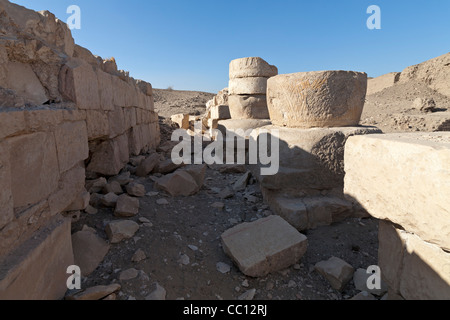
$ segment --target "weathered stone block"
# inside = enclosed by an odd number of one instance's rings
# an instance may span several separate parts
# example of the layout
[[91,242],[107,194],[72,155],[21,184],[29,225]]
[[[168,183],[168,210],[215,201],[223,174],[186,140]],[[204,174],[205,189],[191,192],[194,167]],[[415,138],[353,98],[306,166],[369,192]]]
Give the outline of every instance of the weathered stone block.
[[266,95],[267,88],[268,78],[262,77],[252,77],[250,78],[237,78],[229,80],[229,91],[230,95]]
[[18,248],[1,263],[0,268],[0,300],[58,300],[63,298],[67,289],[66,283],[68,276],[67,272],[67,267],[74,264],[71,237],[71,224],[70,219],[62,219],[58,217],[44,228],[40,229],[28,241]]
[[171,116],[171,121],[177,124],[178,124],[179,128],[188,130],[190,126],[189,115],[190,114],[177,114]]
[[218,106],[213,106],[211,109],[211,118],[214,119],[222,120],[226,120],[231,118],[230,111],[230,109],[228,105],[216,105]]
[[264,77],[268,78],[274,76],[278,74],[278,69],[274,66],[270,65],[260,57],[249,57],[245,58],[237,59],[231,61],[229,69],[229,78],[232,79],[238,78],[257,77]]
[[88,231],[80,231],[72,235],[72,240],[74,259],[75,264],[80,267],[82,276],[89,276],[99,265],[101,263],[108,252],[110,247],[107,242],[98,236],[94,232]]
[[270,117],[267,104],[267,99],[265,95],[231,95],[228,97],[228,101],[230,113],[232,119],[269,119]]
[[109,176],[117,175],[124,166],[128,163],[129,159],[129,155],[128,136],[125,134],[110,140],[104,141],[94,150],[92,150],[93,154],[90,162],[86,170]]
[[284,269],[298,262],[303,256],[307,249],[307,238],[290,225],[279,216],[270,216],[270,217],[256,221],[252,223],[244,223],[226,231],[221,237],[225,253],[230,256],[244,274],[253,277],[263,277],[270,273]]
[[86,110],[86,120],[88,137],[89,141],[101,138],[105,138],[109,137],[110,133],[110,128],[109,119],[107,113],[103,111],[91,110]]
[[359,203],[373,216],[379,219],[388,220],[400,225],[406,230],[416,234],[424,240],[438,245],[446,250],[450,250],[450,183],[450,133],[410,133],[404,134],[373,135],[349,138],[345,152],[345,192],[348,197]]
[[108,113],[110,138],[113,138],[118,136],[124,133],[127,129],[126,127],[124,114],[122,108],[116,106],[114,110]]
[[50,109],[52,110],[29,110],[25,111],[25,118],[26,122],[27,130],[32,132],[41,131],[53,131],[57,126],[63,122],[63,110]]
[[9,111],[11,112],[0,111],[0,139],[2,139],[11,136],[17,135],[24,132],[26,128],[25,115],[24,111]]
[[100,105],[102,110],[106,110],[110,111],[114,110],[114,92],[115,88],[113,85],[113,79],[112,81],[113,76],[98,69],[97,72],[99,92]]
[[321,71],[319,72],[306,72],[275,76],[268,80],[267,89],[267,98],[270,117],[274,125],[301,128],[358,126],[364,106],[367,87],[367,74],[347,71]]
[[38,202],[46,198],[58,187],[59,175],[59,170],[55,140],[52,133],[35,133],[33,134],[10,138],[6,141],[9,143],[11,170],[11,185],[15,208],[27,206]]
[[68,122],[61,125],[56,129],[55,134],[56,144],[57,148],[60,172],[64,172],[75,166],[79,162],[87,159],[89,155],[88,138],[86,124],[83,120],[78,122]]
[[14,203],[11,188],[11,171],[9,151],[9,147],[6,143],[2,142],[0,145],[0,203],[0,230],[7,224],[14,219]]

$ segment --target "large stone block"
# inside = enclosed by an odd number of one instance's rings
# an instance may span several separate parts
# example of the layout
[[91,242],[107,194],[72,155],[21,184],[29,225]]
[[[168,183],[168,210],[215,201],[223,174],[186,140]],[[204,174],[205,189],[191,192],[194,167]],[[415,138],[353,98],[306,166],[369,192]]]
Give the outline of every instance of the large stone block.
[[51,109],[49,110],[28,110],[24,112],[27,129],[27,131],[31,132],[44,131],[54,131],[63,121],[63,110],[59,109]]
[[90,162],[86,170],[109,176],[117,175],[124,166],[128,163],[129,159],[129,153],[128,136],[125,134],[110,140],[104,141],[94,150],[92,150],[93,154]]
[[0,145],[0,203],[0,230],[7,224],[14,219],[14,205],[11,188],[11,170],[9,152],[9,147],[6,143],[2,142]]
[[125,126],[126,130],[130,129],[131,128],[137,124],[136,114],[135,107],[129,107],[123,109],[124,118],[125,122]]
[[110,134],[110,126],[109,119],[107,113],[103,111],[91,110],[86,110],[86,116],[87,132],[89,141],[102,138],[108,138]]
[[15,250],[6,258],[0,262],[0,300],[58,300],[63,298],[67,289],[66,282],[68,277],[67,268],[75,263],[72,250],[71,233],[71,222],[67,219],[63,219],[58,217],[45,227],[36,232],[29,240]]
[[230,113],[232,119],[268,119],[270,118],[267,105],[267,99],[265,95],[231,95],[228,97],[228,101]]
[[245,275],[253,277],[263,277],[270,273],[284,269],[298,262],[306,252],[307,248],[307,238],[290,225],[279,216],[271,216],[267,218],[258,220],[252,223],[244,223],[226,231],[221,237],[224,250],[226,254],[230,256],[239,268]]
[[358,126],[364,106],[367,88],[367,74],[363,73],[346,71],[321,71],[319,72],[308,72],[280,75],[270,78],[267,85],[267,96],[270,118],[274,125],[302,128],[323,127],[335,127]]
[[118,136],[124,133],[127,129],[126,127],[124,113],[122,108],[116,106],[114,110],[115,111],[108,112],[110,138],[113,138]]
[[85,180],[86,179],[84,165],[83,163],[78,165],[62,174],[59,183],[58,188],[55,192],[50,195],[49,200],[49,205],[52,215],[55,215],[62,212],[72,204],[77,198],[80,193],[84,190]]
[[6,67],[7,71],[6,84],[8,89],[14,90],[17,95],[24,98],[26,102],[27,102],[33,105],[41,105],[48,100],[45,89],[44,88],[36,75],[32,70],[31,65],[18,62],[10,62]]
[[98,69],[97,72],[99,92],[100,104],[102,110],[107,110],[109,111],[114,110],[114,94],[113,79],[112,81],[113,76]]
[[229,106],[227,105],[216,105],[218,106],[213,106],[211,109],[211,118],[213,119],[226,120],[231,118]]
[[68,122],[64,123],[57,128],[55,132],[55,136],[59,163],[60,173],[64,172],[75,166],[79,162],[87,159],[89,155],[88,138],[87,130],[85,121],[81,121],[77,122]]
[[17,135],[24,132],[26,128],[25,115],[24,111],[0,111],[0,139],[7,138],[5,137]]
[[79,109],[87,110],[100,109],[100,100],[98,83],[97,74],[94,72],[93,67],[86,62],[80,59],[72,59],[61,69],[59,79],[59,85],[60,91],[64,98],[76,103]]
[[396,228],[392,223],[383,221],[380,223],[379,234],[380,243],[379,254],[379,264],[381,269],[381,273],[383,278],[389,286],[389,291],[400,295],[407,300],[446,300],[450,299],[450,253],[443,250],[438,246],[424,241],[416,235]]
[[27,206],[38,202],[48,197],[58,186],[59,176],[60,172],[59,170],[56,146],[53,134],[49,133],[35,133],[33,134],[10,138],[8,140],[10,152],[11,174],[11,184],[15,208]]
[[267,82],[268,78],[260,77],[253,77],[251,78],[241,78],[231,79],[229,82],[229,91],[230,95],[266,95],[267,87]]
[[278,71],[277,67],[270,65],[260,57],[248,57],[246,58],[236,59],[231,61],[229,69],[229,78],[232,79],[238,78],[257,77],[264,77],[268,78],[277,75]]
[[424,240],[438,245],[446,250],[450,250],[450,188],[450,133],[414,133],[360,136],[350,138],[346,144],[345,157],[345,193],[354,201],[359,203],[374,217],[384,220],[389,220],[418,235]]

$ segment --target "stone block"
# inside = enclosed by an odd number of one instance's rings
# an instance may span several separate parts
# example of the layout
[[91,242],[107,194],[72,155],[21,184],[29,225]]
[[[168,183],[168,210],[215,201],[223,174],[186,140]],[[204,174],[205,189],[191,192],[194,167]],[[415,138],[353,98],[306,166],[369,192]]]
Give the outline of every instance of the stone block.
[[113,79],[112,81],[113,76],[98,69],[97,72],[99,92],[99,97],[101,109],[105,111],[110,111],[114,110],[114,94],[115,88],[113,85]]
[[229,95],[266,95],[267,89],[268,78],[262,77],[252,77],[250,78],[237,78],[229,80]]
[[231,118],[234,119],[269,119],[270,117],[267,104],[267,99],[265,95],[230,95],[228,98],[229,109]]
[[0,139],[3,139],[7,137],[17,135],[25,132],[26,129],[25,114],[23,111],[0,111]]
[[213,106],[211,109],[211,118],[214,119],[222,120],[226,120],[231,118],[230,111],[230,109],[228,105],[216,105],[218,106]]
[[59,168],[61,173],[66,171],[75,166],[79,162],[87,159],[89,155],[88,138],[86,122],[82,121],[77,122],[68,122],[64,123],[57,128],[55,132],[55,137],[58,155]]
[[278,69],[274,66],[269,64],[260,57],[249,57],[245,58],[237,59],[231,61],[229,69],[229,78],[232,79],[238,78],[257,77],[265,77],[267,78],[272,77],[278,74]]
[[122,108],[116,106],[114,110],[108,113],[110,138],[113,138],[118,136],[124,133],[127,129],[126,127],[124,114]]
[[86,110],[86,118],[87,132],[89,141],[98,139],[103,138],[108,138],[110,134],[110,128],[109,119],[107,113],[103,111],[93,110]]

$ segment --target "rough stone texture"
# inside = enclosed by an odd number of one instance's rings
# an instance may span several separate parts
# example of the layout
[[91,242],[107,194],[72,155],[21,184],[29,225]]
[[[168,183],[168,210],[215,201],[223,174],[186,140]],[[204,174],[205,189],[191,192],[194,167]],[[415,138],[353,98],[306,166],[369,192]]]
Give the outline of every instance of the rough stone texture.
[[270,78],[267,85],[267,101],[271,120],[274,125],[301,128],[358,126],[364,106],[367,88],[367,74],[348,71],[321,71],[319,72],[308,72],[280,75]]
[[136,215],[139,211],[139,199],[131,197],[125,194],[124,194],[120,196],[119,195],[117,202],[115,212],[114,211],[115,216],[122,217],[132,217]]
[[93,287],[80,291],[78,291],[73,294],[68,294],[65,298],[65,300],[74,301],[92,301],[101,300],[118,291],[122,288],[119,284],[112,284],[107,286],[97,286]]
[[157,189],[162,190],[174,197],[177,196],[189,196],[197,193],[200,188],[193,176],[187,172],[180,169],[173,173],[165,176],[161,178],[156,181],[155,186]]
[[131,183],[126,186],[127,193],[131,196],[140,197],[146,196],[145,195],[146,193],[145,186],[141,184],[137,183]]
[[229,95],[228,99],[230,115],[232,119],[269,119],[270,117],[267,104],[267,99],[265,95]]
[[450,89],[448,85],[450,81],[450,72],[448,67],[450,62],[450,52],[443,55],[427,61],[417,65],[411,66],[405,69],[401,74],[400,78],[400,82],[404,82],[412,80],[420,80],[424,82],[432,89],[442,94],[450,97]]
[[229,73],[229,78],[232,79],[238,78],[257,77],[265,77],[267,78],[272,77],[278,74],[278,69],[274,66],[270,65],[260,57],[249,57],[245,58],[236,59],[230,62]]
[[214,119],[222,120],[226,120],[231,118],[229,106],[227,105],[219,105],[211,107],[211,118]]
[[266,95],[268,79],[264,77],[255,77],[251,78],[237,78],[229,80],[229,95]]
[[14,219],[14,204],[11,187],[11,170],[9,153],[9,149],[7,143],[0,143],[0,191],[1,189],[0,198],[0,206],[1,210],[0,217],[0,230],[7,224]]
[[102,142],[96,149],[87,168],[88,171],[90,171],[105,175],[117,175],[124,166],[128,163],[129,159],[129,151],[128,138],[126,134],[117,137],[113,139]]
[[368,95],[374,94],[382,91],[387,88],[391,87],[396,83],[398,82],[400,77],[400,73],[396,72],[392,72],[394,73],[389,73],[378,77],[373,79],[369,79],[368,81],[367,94]]
[[155,153],[151,155],[141,162],[141,164],[137,167],[136,174],[137,176],[144,177],[151,173],[159,163],[160,159],[159,155]]
[[70,219],[57,218],[51,223],[34,234],[29,240],[19,247],[14,250],[7,258],[1,260],[0,265],[0,300],[57,300],[63,298],[67,289],[66,282],[68,275],[66,272],[67,267],[74,264],[71,239],[71,224]]
[[189,119],[189,114],[177,114],[172,116],[171,117],[171,121],[177,124],[178,124],[179,128],[188,130],[190,126]]
[[52,134],[44,133],[36,133],[34,134],[21,136],[8,139],[11,169],[11,186],[15,208],[26,206],[36,203],[46,198],[58,187],[59,171],[55,140]]
[[26,127],[25,117],[25,113],[21,111],[11,111],[7,112],[7,111],[0,110],[0,139],[6,138],[6,137],[15,135],[25,131]]
[[115,208],[119,197],[118,195],[112,192],[111,192],[101,197],[101,198],[100,202],[106,207],[108,207]]
[[70,206],[65,209],[68,211],[72,211],[85,210],[89,204],[90,198],[90,193],[85,190],[82,190],[76,197],[74,201],[72,202]]
[[87,132],[89,141],[102,138],[106,138],[110,136],[110,131],[108,115],[104,112],[96,110],[87,110],[86,113],[87,120],[86,118]]
[[166,290],[161,286],[157,283],[156,283],[153,285],[154,289],[145,299],[145,300],[160,301],[166,300]]
[[33,71],[30,65],[18,62],[9,62],[6,66],[6,81],[5,86],[15,91],[15,93],[24,98],[25,100],[33,105],[41,105],[48,100],[45,90],[36,75]]
[[343,260],[336,257],[332,257],[327,261],[321,261],[315,265],[315,270],[318,272],[329,281],[331,285],[335,290],[342,291],[348,283],[352,278],[355,270],[354,271],[353,267]]
[[120,242],[123,240],[132,238],[139,229],[139,225],[136,222],[128,220],[123,221],[114,221],[110,223],[106,227],[106,233],[110,241],[110,243],[115,244]]
[[108,252],[110,247],[107,242],[98,236],[94,232],[88,231],[80,231],[72,235],[72,240],[74,259],[75,265],[79,266],[81,270],[81,275],[84,277],[89,276],[99,265],[101,263]]
[[89,155],[87,131],[85,121],[78,122],[68,122],[63,124],[56,129],[55,136],[59,163],[60,173],[64,172],[71,168],[80,161],[87,159]]
[[422,240],[418,236],[396,228],[389,222],[381,221],[379,231],[380,246],[379,251],[379,263],[383,279],[385,280],[389,287],[389,296],[394,295],[399,295],[405,299],[410,300],[446,300],[450,299],[450,254],[437,246]]
[[221,237],[224,250],[233,260],[244,274],[253,277],[262,277],[272,272],[278,271],[288,267],[298,262],[306,252],[307,248],[307,238],[290,225],[279,216],[270,216],[270,217],[256,221],[252,223],[244,223],[226,231]]
[[194,179],[198,187],[197,188],[196,192],[200,191],[201,187],[203,186],[207,168],[207,164],[203,164],[201,165],[189,165],[181,169],[191,175]]
[[401,226],[406,230],[420,236],[423,240],[436,244],[442,248],[450,251],[450,198],[446,195],[450,194],[450,133],[410,133],[406,134],[394,134],[353,137],[348,140],[345,152],[345,192],[348,197],[359,203],[373,216],[379,219],[391,221]]

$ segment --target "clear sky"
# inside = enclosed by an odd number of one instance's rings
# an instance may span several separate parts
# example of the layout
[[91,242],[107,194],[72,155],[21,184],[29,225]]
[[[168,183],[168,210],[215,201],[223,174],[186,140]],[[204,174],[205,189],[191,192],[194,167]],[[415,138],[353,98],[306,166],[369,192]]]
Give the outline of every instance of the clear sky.
[[[76,43],[105,58],[115,57],[119,68],[130,71],[131,76],[151,82],[155,88],[166,88],[172,86],[178,90],[195,90],[215,93],[228,85],[228,67],[231,60],[244,57],[259,56],[278,67],[280,73],[325,70],[349,70],[366,72],[372,77],[395,71],[402,71],[405,67],[419,63],[450,51],[450,1],[446,0],[285,0],[126,0],[11,0],[34,10],[48,10],[64,21],[68,20],[67,7],[74,4],[81,8],[81,30],[72,30]],[[366,12],[369,5],[378,5],[381,9],[381,30],[369,30],[365,24],[370,15]]]

